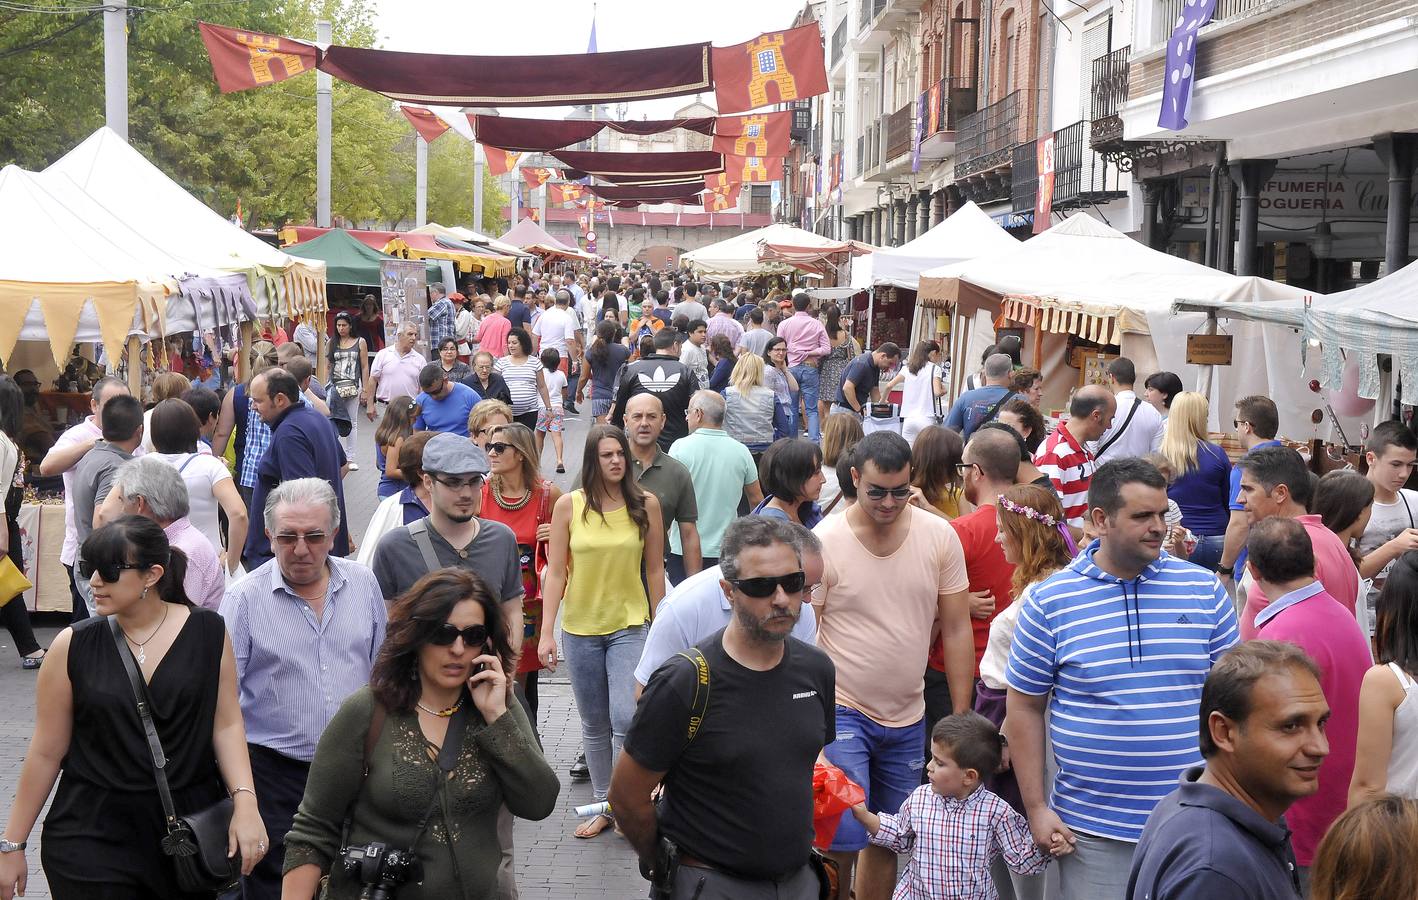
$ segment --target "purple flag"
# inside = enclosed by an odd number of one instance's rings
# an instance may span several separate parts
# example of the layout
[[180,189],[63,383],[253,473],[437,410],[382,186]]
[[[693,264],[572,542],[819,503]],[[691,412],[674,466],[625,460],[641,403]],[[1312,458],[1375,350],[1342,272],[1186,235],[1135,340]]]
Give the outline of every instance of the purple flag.
[[1158,127],[1173,131],[1183,130],[1188,125],[1188,110],[1195,76],[1196,34],[1214,15],[1217,0],[1185,0],[1168,41],[1161,110],[1159,114]]

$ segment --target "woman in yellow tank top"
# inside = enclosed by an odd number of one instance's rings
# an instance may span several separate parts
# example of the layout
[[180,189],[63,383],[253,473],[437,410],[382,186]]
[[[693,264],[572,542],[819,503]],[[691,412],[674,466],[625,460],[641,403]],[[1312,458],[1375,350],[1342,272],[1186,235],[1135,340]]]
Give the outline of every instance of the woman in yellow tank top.
[[[591,427],[586,439],[581,472],[584,488],[562,496],[554,505],[546,575],[543,584],[543,614],[538,654],[548,669],[555,670],[557,651],[555,633],[558,610],[562,613],[563,644],[581,724],[595,801],[606,799],[615,756],[619,753],[635,710],[634,671],[644,646],[647,624],[664,595],[664,527],[656,495],[643,490],[630,473],[630,449],[624,432],[612,425]],[[591,838],[613,823],[607,814],[582,823],[576,837]]]

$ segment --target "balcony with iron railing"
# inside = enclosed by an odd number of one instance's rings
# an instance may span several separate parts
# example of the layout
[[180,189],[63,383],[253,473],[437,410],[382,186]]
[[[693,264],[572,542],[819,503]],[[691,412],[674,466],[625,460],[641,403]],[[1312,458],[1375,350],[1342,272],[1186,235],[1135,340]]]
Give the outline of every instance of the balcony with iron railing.
[[995,103],[961,118],[957,128],[955,177],[960,178],[1010,164],[1013,147],[1027,140],[1025,133],[1027,122],[1021,114],[1025,105],[1023,91],[1015,91]]
[[1087,132],[1089,122],[1080,121],[1055,132],[1055,178],[1052,208],[1059,210],[1095,205],[1124,196],[1128,193],[1122,182],[1122,174],[1116,165],[1088,146]]
[[885,146],[882,159],[884,164],[911,153],[914,116],[917,104],[913,101],[904,105],[896,111],[881,118]]
[[[1184,17],[1189,8],[1194,9],[1200,6],[1192,0],[1154,0],[1157,5],[1153,18],[1154,24],[1152,38],[1154,44],[1165,43],[1169,38],[1179,19]],[[1211,23],[1219,23],[1241,16],[1253,10],[1274,4],[1274,0],[1217,0]]]
[[1091,121],[1089,143],[1094,147],[1114,147],[1123,140],[1123,124],[1120,112],[1128,97],[1130,47],[1123,47],[1095,59],[1092,63],[1091,94],[1090,103]]
[[888,0],[859,0],[858,32],[868,30],[874,20],[884,12]]
[[879,122],[873,122],[868,124],[858,136],[856,140],[856,154],[854,168],[855,175],[859,177],[871,177],[876,174],[881,162],[881,144]]
[[1032,212],[1035,207],[1038,184],[1037,144],[1033,142],[1016,144],[1010,151],[1012,163],[1010,176],[1011,180],[1010,194],[1012,211],[1016,213]]
[[845,17],[838,25],[833,34],[830,47],[830,68],[834,68],[842,61],[848,38],[848,24]]
[[946,77],[926,92],[926,119],[924,124],[920,153],[922,160],[946,159],[954,150],[960,119],[976,110],[977,93],[973,76]]

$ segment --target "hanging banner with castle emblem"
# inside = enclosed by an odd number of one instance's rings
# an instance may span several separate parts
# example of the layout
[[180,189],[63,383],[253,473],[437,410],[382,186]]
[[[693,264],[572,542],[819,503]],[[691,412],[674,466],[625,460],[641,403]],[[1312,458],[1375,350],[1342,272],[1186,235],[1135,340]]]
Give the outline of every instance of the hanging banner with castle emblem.
[[547,184],[548,198],[549,202],[558,204],[577,201],[583,197],[586,189],[579,183],[567,183],[565,184]]
[[199,27],[220,91],[226,93],[274,84],[316,69],[320,51],[315,45],[293,39],[240,29],[218,26],[200,22]]
[[439,119],[430,109],[400,105],[399,109],[426,143],[430,144],[444,133],[449,130],[448,124]]
[[780,180],[783,175],[783,157],[744,157],[724,155],[724,171],[729,182],[748,183],[763,183]]
[[553,178],[561,175],[555,170],[543,167],[524,167],[519,170],[523,179],[529,189],[535,189],[545,184]]
[[703,197],[703,205],[705,210],[709,212],[721,212],[737,207],[742,186],[738,184],[732,184],[722,191],[713,190],[704,192]]
[[510,152],[483,144],[483,148],[487,162],[488,173],[493,176],[505,175],[513,170],[522,154]]
[[1037,234],[1048,229],[1052,212],[1052,202],[1055,185],[1055,137],[1050,135],[1036,141],[1036,163],[1037,177],[1036,200],[1033,218],[1032,233]]
[[1187,126],[1193,84],[1195,77],[1197,32],[1212,19],[1218,0],[1185,0],[1167,43],[1163,85],[1163,94],[1157,127],[1178,132]]
[[729,156],[785,157],[789,152],[793,111],[783,111],[739,116],[720,117],[716,120],[712,149]]
[[766,33],[745,43],[712,50],[713,76],[718,111],[722,114],[753,110],[773,104],[827,93],[826,55],[820,27],[816,21],[790,30]]

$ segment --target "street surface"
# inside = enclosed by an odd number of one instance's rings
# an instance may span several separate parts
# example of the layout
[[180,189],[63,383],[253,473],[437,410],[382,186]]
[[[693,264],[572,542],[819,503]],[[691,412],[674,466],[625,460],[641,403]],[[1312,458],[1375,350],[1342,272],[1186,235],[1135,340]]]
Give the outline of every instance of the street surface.
[[[563,782],[556,812],[542,822],[517,821],[515,837],[518,883],[522,900],[617,900],[645,897],[647,890],[628,843],[609,830],[589,841],[574,838],[575,806],[592,802],[589,782],[571,783],[565,774],[580,749],[580,726],[565,669],[555,675],[542,674],[538,726],[548,760]],[[8,815],[34,722],[34,672],[22,670],[8,632],[0,628],[0,695],[7,699],[0,707],[0,815]],[[358,540],[374,510],[378,476],[373,459],[373,424],[362,418],[357,461],[362,469],[347,476],[344,486],[352,532]],[[581,417],[566,416],[566,475],[555,475],[555,456],[548,439],[542,474],[568,491],[580,469],[582,443],[590,420],[588,401]],[[43,816],[26,849],[30,874],[26,898],[48,898],[50,894],[39,863]],[[64,623],[59,617],[37,618],[35,628],[41,644],[46,647]]]

